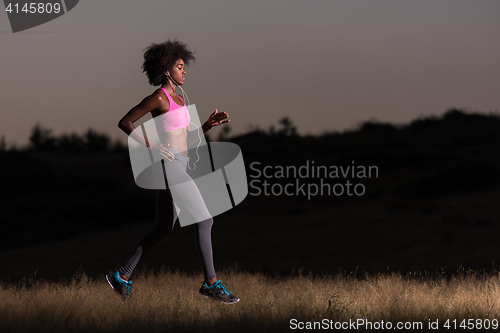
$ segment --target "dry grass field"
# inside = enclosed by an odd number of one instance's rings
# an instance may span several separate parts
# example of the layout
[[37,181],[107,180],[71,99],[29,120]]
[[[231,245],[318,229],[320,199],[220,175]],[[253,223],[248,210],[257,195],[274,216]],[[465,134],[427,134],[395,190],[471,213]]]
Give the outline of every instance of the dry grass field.
[[[500,317],[500,279],[498,275],[489,275],[484,272],[460,271],[450,277],[431,276],[424,272],[409,273],[405,276],[397,273],[375,274],[339,274],[335,276],[315,276],[301,272],[284,277],[242,272],[235,268],[223,272],[218,275],[241,300],[238,304],[231,305],[219,304],[201,297],[198,292],[203,276],[162,270],[158,272],[139,272],[133,279],[134,294],[130,301],[123,303],[108,285],[103,276],[95,280],[78,271],[71,281],[54,282],[31,278],[0,285],[0,332],[239,332],[277,332],[310,327],[334,328],[344,322],[344,331],[366,331],[370,321],[374,330],[388,330],[390,324],[394,330],[398,322],[413,326],[415,331],[427,330],[429,323],[439,321],[438,331],[454,331],[454,325],[461,330],[459,325],[469,325],[468,332],[490,325],[489,330],[494,331]],[[361,323],[358,327],[348,326],[349,320],[353,323]],[[450,329],[443,327],[449,319]]]

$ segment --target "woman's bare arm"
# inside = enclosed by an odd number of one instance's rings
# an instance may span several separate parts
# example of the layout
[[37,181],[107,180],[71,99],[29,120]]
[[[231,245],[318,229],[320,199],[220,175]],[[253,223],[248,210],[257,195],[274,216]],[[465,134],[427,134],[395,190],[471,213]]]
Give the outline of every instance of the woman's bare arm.
[[[146,114],[151,111],[161,107],[163,102],[168,104],[169,101],[164,101],[161,96],[161,95],[153,93],[152,95],[148,96],[142,100],[139,104],[134,107],[119,121],[118,126],[121,129],[128,135],[141,144],[145,143],[147,147],[150,147],[149,141],[135,130],[136,128],[133,123],[140,119]],[[166,106],[168,109],[168,105]]]
[[160,94],[153,94],[143,99],[139,104],[134,107],[119,121],[118,126],[122,130],[136,141],[142,145],[145,145],[150,148],[156,148],[152,151],[156,154],[157,152],[168,161],[172,160],[174,156],[169,150],[161,145],[153,145],[143,136],[139,132],[135,130],[136,128],[133,124],[147,113],[163,106],[168,109],[169,105],[169,102],[163,99]]
[[[211,128],[215,126],[221,125],[221,124],[229,122],[228,115],[226,112],[219,112],[216,109],[209,117],[206,122],[207,126]],[[198,134],[199,132],[200,137],[206,134],[207,130],[204,125],[195,130],[191,130],[191,123],[186,127],[187,133],[187,142],[188,146],[193,144],[199,140]]]

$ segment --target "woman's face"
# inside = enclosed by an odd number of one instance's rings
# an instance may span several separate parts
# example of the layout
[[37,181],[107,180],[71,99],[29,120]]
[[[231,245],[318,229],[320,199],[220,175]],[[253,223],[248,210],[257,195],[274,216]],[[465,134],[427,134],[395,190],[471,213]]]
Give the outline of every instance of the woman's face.
[[169,72],[172,79],[179,85],[183,85],[185,80],[186,71],[184,69],[184,62],[182,59],[178,59],[175,63],[171,70]]

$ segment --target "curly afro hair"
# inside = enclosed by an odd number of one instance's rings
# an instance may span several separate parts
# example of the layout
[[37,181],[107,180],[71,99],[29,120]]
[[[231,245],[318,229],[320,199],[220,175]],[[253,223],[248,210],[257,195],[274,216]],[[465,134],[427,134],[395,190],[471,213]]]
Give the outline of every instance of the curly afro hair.
[[178,59],[182,59],[187,66],[190,61],[194,61],[195,59],[193,52],[188,49],[186,44],[183,43],[176,40],[172,41],[168,40],[165,42],[160,44],[152,43],[149,47],[145,48],[144,58],[144,62],[142,66],[143,72],[145,72],[151,85],[156,86],[164,84],[166,80],[165,72],[171,70]]

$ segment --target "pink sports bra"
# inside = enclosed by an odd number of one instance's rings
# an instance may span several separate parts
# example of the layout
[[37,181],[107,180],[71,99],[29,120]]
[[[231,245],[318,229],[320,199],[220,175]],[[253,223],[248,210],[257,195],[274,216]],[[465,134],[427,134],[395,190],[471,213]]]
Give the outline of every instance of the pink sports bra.
[[181,106],[174,102],[172,98],[165,88],[161,87],[167,97],[169,101],[170,106],[168,111],[154,118],[158,134],[159,133],[164,132],[168,132],[180,128],[185,128],[189,125],[190,121],[190,116],[186,106],[183,100],[181,99],[184,104]]

